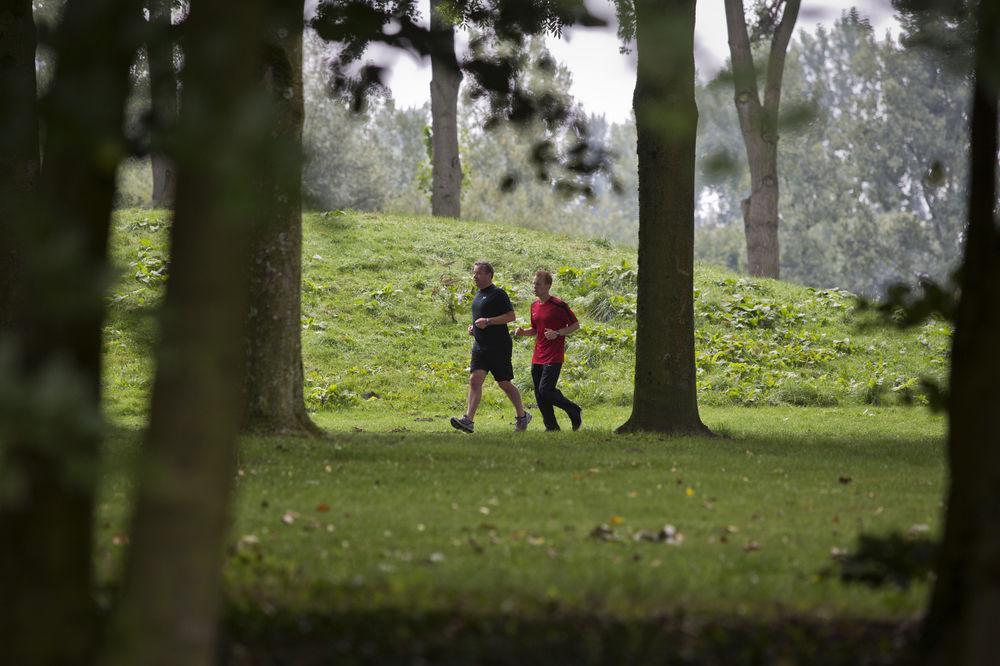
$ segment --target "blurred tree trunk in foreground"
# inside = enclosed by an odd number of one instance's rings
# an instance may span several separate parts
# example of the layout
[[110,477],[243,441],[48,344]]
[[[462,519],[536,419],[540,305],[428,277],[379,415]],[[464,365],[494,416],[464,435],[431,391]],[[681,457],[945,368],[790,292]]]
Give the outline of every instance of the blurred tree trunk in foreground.
[[[0,501],[0,632],[0,662],[15,664],[84,664],[92,659],[96,643],[96,616],[92,598],[92,517],[101,426],[101,341],[108,276],[107,245],[116,173],[126,149],[122,131],[131,64],[140,38],[140,3],[108,0],[72,0],[66,5],[52,42],[56,58],[54,78],[43,105],[46,136],[36,198],[16,220],[20,249],[20,291],[12,329],[14,348],[11,367],[2,369],[4,390],[0,391],[3,491]],[[29,163],[38,153],[38,133],[28,119],[23,150]],[[27,107],[18,114],[30,119],[36,102],[33,92],[24,83],[23,96],[3,102]],[[21,21],[10,35],[14,41],[33,40],[33,32],[19,13]]]
[[949,399],[948,454],[951,476],[945,520],[944,538],[932,598],[923,629],[928,664],[985,666],[997,663],[997,629],[1000,618],[1000,451],[1000,358],[995,349],[1000,329],[1000,230],[997,225],[998,91],[1000,87],[1000,4],[994,0],[979,0],[973,77],[974,83],[970,128],[971,154],[968,223],[964,259],[960,274],[960,293],[952,349]]
[[0,25],[0,336],[13,325],[16,299],[24,292],[19,286],[20,223],[29,213],[39,174],[39,141],[35,62],[36,36],[31,0],[0,0],[0,16],[4,16],[6,25]]
[[180,113],[175,154],[178,182],[171,246],[171,271],[162,308],[162,321],[149,425],[130,527],[131,540],[120,603],[114,617],[104,664],[206,666],[215,662],[223,560],[236,449],[244,355],[242,345],[248,305],[251,225],[273,192],[263,190],[255,179],[259,165],[274,158],[267,149],[273,116],[258,79],[258,57],[266,0],[247,0],[236,10],[224,0],[192,0],[185,38],[184,101]]

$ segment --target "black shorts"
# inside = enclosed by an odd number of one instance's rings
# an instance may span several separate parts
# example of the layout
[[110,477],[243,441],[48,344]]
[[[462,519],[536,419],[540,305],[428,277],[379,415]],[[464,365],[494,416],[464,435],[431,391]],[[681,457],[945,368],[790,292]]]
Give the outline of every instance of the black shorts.
[[490,372],[496,381],[511,381],[514,377],[512,362],[512,350],[487,350],[473,349],[470,364],[470,372],[477,370],[484,370]]

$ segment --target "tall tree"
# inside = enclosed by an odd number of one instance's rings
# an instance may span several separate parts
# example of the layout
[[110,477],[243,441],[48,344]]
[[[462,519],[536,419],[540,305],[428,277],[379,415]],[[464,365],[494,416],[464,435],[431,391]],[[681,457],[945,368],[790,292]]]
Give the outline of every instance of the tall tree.
[[[96,618],[91,586],[92,520],[100,428],[101,342],[107,274],[107,244],[117,166],[125,152],[122,131],[130,68],[140,38],[141,6],[137,1],[69,0],[51,42],[56,55],[54,78],[43,104],[46,133],[43,164],[31,216],[18,219],[22,255],[20,285],[31,285],[31,298],[19,298],[13,330],[15,347],[13,367],[3,369],[7,386],[0,401],[0,451],[8,492],[0,499],[0,588],[5,596],[0,608],[0,662],[22,664],[88,664],[95,648]],[[34,106],[35,97],[26,90],[24,97],[3,101]],[[26,32],[13,32],[14,38],[28,38]]]
[[263,54],[261,77],[264,90],[269,95],[276,110],[275,123],[269,135],[274,145],[274,159],[259,165],[260,186],[269,195],[264,202],[264,214],[252,235],[251,296],[246,333],[246,359],[242,429],[247,432],[298,434],[314,434],[319,432],[306,412],[303,391],[304,379],[301,345],[302,158],[303,108],[303,1],[287,2],[276,0],[271,3],[271,11]]
[[431,33],[438,45],[431,53],[432,79],[430,84],[432,124],[432,215],[459,218],[461,213],[462,172],[458,139],[458,96],[462,75],[455,54],[454,42],[455,28],[445,10],[450,6],[446,0],[430,0]]
[[773,32],[765,77],[763,103],[760,97],[750,35],[747,26],[743,0],[725,0],[725,5],[734,83],[734,98],[749,164],[751,193],[742,203],[747,248],[748,266],[751,275],[775,278],[779,277],[778,203],[779,197],[777,158],[779,108],[786,53],[799,10],[800,0],[771,0],[762,4],[757,27],[764,32]]
[[948,405],[949,416],[947,446],[950,476],[943,543],[929,610],[924,623],[924,637],[930,664],[988,665],[996,662],[996,629],[1000,608],[1000,534],[995,530],[1000,508],[1000,387],[996,380],[1000,373],[1000,359],[994,350],[1000,325],[1000,230],[997,218],[997,168],[1000,85],[1000,4],[993,0],[978,1],[973,73],[974,83],[970,127],[971,150],[968,222],[952,350]]
[[244,350],[232,341],[243,339],[249,292],[250,241],[246,226],[275,192],[258,187],[256,164],[272,159],[270,101],[261,89],[257,61],[267,0],[244,1],[236,13],[226,0],[192,0],[185,38],[184,102],[179,119],[176,156],[178,183],[171,243],[171,271],[162,308],[161,329],[149,424],[131,524],[131,541],[121,601],[114,619],[106,664],[156,664],[162,666],[207,666],[216,662],[216,635],[230,491],[234,474]]
[[176,121],[178,104],[178,92],[174,53],[175,47],[172,37],[172,13],[174,0],[147,0],[148,20],[150,24],[150,38],[146,43],[152,111],[151,163],[153,186],[151,201],[154,207],[167,207],[172,203],[176,184],[175,168],[167,152],[168,137]]
[[633,4],[637,77],[633,100],[637,131],[639,218],[635,386],[631,416],[616,432],[652,431],[674,434],[708,434],[698,413],[694,351],[693,273],[695,149],[698,114],[695,98],[694,34],[695,0],[635,0]]
[[14,236],[19,233],[18,221],[28,214],[39,173],[39,146],[35,60],[36,36],[31,0],[1,0],[0,5],[0,53],[0,242],[4,246],[0,251],[0,336],[14,324],[15,300],[18,296],[19,243]]

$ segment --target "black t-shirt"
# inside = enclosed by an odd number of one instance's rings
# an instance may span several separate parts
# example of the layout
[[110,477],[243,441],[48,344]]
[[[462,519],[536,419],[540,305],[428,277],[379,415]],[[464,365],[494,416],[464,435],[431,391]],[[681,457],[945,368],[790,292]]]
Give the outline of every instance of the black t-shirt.
[[485,317],[497,317],[513,310],[512,304],[506,292],[494,284],[478,291],[472,303],[472,317],[474,337],[473,349],[484,351],[505,350],[512,348],[512,341],[507,325],[492,324],[484,329],[480,329],[474,325],[477,319]]

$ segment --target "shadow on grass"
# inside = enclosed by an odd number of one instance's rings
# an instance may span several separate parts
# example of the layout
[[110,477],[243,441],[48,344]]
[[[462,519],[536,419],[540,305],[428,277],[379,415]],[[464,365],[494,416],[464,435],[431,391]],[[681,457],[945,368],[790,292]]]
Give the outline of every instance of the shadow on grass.
[[409,614],[399,611],[373,611],[318,617],[274,615],[230,615],[224,647],[224,662],[233,666],[310,666],[324,664],[491,664],[674,664],[736,666],[747,664],[872,665],[889,664],[904,665],[917,663],[915,646],[917,626],[914,621],[884,621],[790,616],[765,619],[722,617],[696,619],[682,614],[629,622],[592,615],[568,615],[555,612],[547,617],[529,619],[512,616],[474,617],[448,612]]

